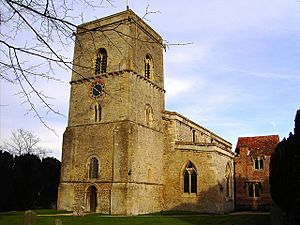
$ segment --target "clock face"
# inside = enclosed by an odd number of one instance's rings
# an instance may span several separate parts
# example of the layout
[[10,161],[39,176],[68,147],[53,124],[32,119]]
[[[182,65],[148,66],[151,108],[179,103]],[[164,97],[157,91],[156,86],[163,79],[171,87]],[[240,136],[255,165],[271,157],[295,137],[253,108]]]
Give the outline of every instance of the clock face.
[[100,79],[96,80],[90,85],[89,90],[90,96],[94,98],[98,98],[102,95],[103,95],[105,87],[104,81]]

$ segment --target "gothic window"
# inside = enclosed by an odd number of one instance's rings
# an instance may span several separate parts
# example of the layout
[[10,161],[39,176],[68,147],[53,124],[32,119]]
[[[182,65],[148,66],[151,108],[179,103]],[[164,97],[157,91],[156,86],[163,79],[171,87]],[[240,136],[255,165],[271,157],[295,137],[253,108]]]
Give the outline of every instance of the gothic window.
[[228,162],[226,166],[225,174],[226,184],[226,197],[231,197],[232,195],[232,180],[233,182],[232,178],[233,180],[232,175],[232,171],[231,164]]
[[95,122],[100,122],[102,118],[102,108],[100,104],[98,102],[96,105],[95,103],[94,110],[94,118]]
[[257,170],[263,170],[264,168],[264,158],[262,157],[255,157],[254,160],[254,169]]
[[184,176],[184,193],[189,193],[189,178],[190,176],[188,171],[186,170],[185,169]]
[[106,73],[107,63],[107,53],[105,49],[104,48],[100,48],[97,53],[96,59],[95,62],[95,74],[99,74]]
[[98,178],[99,170],[99,165],[98,161],[94,156],[92,159],[91,157],[90,166],[90,172],[89,176],[90,175],[89,177],[92,179],[96,179]]
[[195,168],[195,167],[192,162],[188,162],[188,163],[184,171],[183,176],[183,185],[184,193],[197,193],[197,172]]
[[147,126],[151,125],[153,121],[153,112],[152,108],[148,103],[145,108],[145,121]]
[[191,175],[190,173],[191,181],[191,193],[196,193],[197,191],[197,175],[195,170],[192,170]]
[[146,78],[152,80],[153,78],[153,62],[152,57],[148,54],[147,53],[144,63],[145,63],[144,66],[145,66],[144,71],[145,74],[144,74]]
[[248,186],[248,197],[252,197],[255,198],[260,197],[261,187],[261,183],[259,182],[249,182],[247,186]]

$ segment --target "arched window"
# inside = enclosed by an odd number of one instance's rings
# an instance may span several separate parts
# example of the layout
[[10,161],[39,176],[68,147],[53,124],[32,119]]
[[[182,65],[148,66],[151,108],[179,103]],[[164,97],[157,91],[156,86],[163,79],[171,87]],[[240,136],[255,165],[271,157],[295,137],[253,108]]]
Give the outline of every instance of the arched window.
[[232,168],[230,163],[228,162],[226,166],[225,174],[226,184],[226,197],[231,197],[232,195],[232,189],[233,191],[232,184],[233,180],[232,179]]
[[95,122],[100,122],[102,119],[102,108],[100,104],[98,102],[96,105],[95,103],[94,110],[94,116]]
[[96,59],[95,62],[95,74],[99,74],[106,73],[107,63],[107,52],[104,48],[100,48],[97,53]]
[[148,103],[145,108],[145,121],[147,126],[151,125],[153,121],[153,112],[152,108]]
[[188,162],[183,174],[183,180],[184,186],[183,184],[184,193],[197,193],[197,172],[195,167],[192,162]]
[[99,170],[99,165],[98,161],[94,156],[92,159],[91,157],[90,166],[90,172],[89,177],[92,179],[96,179],[98,178]]
[[145,66],[144,70],[145,76],[146,78],[152,80],[153,78],[153,62],[152,58],[148,53],[145,58]]

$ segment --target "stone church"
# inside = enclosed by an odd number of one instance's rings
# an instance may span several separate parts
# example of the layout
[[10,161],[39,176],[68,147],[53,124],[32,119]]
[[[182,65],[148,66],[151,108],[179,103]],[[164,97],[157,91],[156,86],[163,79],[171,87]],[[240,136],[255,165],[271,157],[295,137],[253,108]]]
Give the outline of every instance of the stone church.
[[58,198],[58,209],[72,210],[79,206],[86,211],[107,214],[137,215],[169,210],[192,211],[204,213],[220,213],[232,211],[234,206],[233,185],[233,155],[231,143],[176,112],[165,110],[163,58],[164,43],[161,36],[132,11],[128,10],[78,26],[74,54],[74,63],[72,73],[68,123],[63,140],[62,167]]

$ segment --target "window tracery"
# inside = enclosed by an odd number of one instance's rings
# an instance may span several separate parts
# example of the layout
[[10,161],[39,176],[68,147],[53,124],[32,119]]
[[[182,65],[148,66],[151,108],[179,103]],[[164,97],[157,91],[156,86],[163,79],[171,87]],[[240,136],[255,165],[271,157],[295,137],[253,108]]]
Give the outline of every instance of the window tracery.
[[184,171],[183,176],[183,185],[184,193],[197,193],[197,172],[195,167],[192,162],[188,162],[188,163]]

